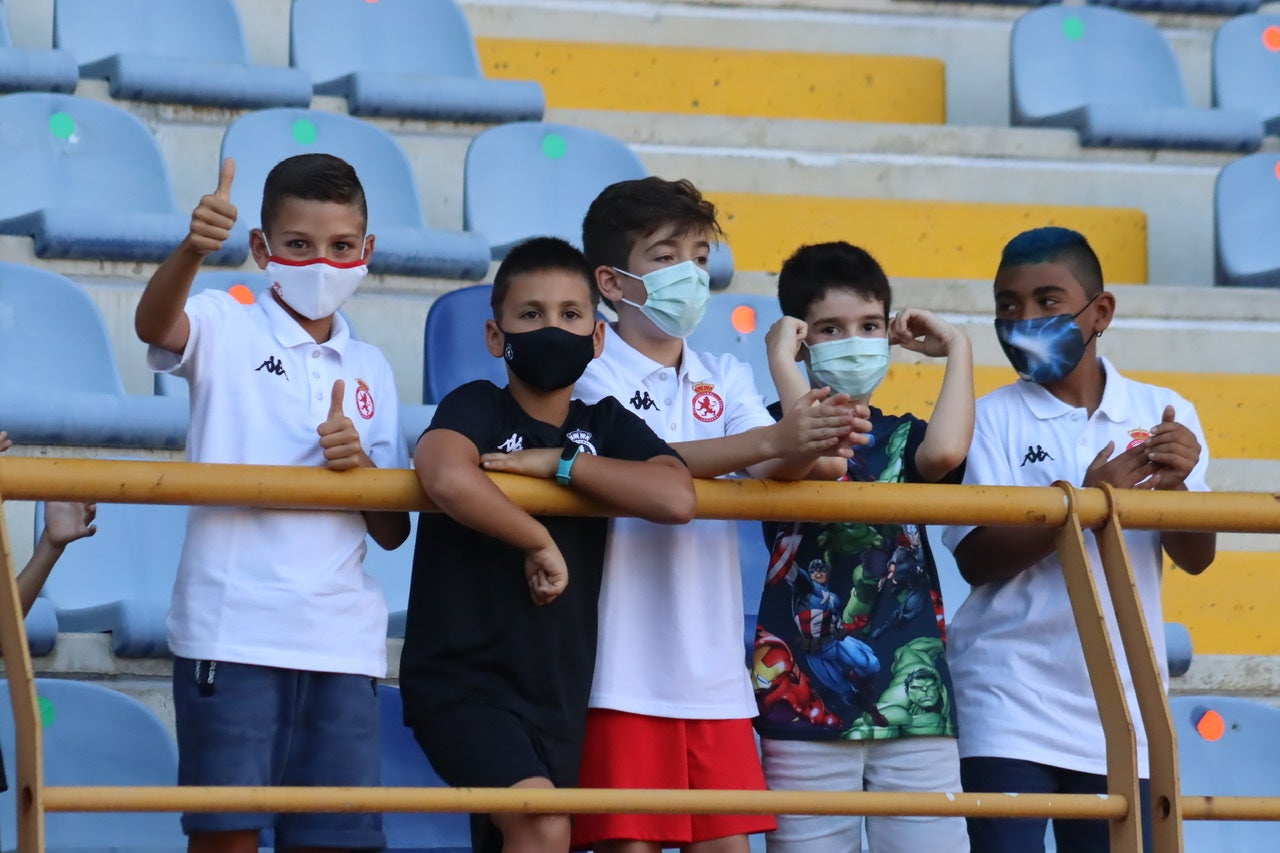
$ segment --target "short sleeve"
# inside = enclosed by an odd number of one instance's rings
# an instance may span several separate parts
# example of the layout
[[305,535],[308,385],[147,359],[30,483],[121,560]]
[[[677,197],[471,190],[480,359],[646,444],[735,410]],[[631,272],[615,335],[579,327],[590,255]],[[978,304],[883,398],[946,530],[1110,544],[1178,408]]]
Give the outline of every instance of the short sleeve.
[[494,435],[502,428],[500,389],[486,380],[478,380],[459,387],[445,396],[440,402],[430,424],[424,433],[442,429],[458,433],[472,441],[480,453],[489,452],[495,442]]
[[210,353],[222,337],[218,332],[229,320],[231,312],[242,307],[227,292],[215,289],[208,289],[190,297],[183,308],[190,325],[190,334],[183,352],[178,354],[155,345],[148,345],[146,358],[148,368],[154,372],[169,373],[191,380],[195,378],[201,365],[209,361]]
[[726,414],[725,423],[725,435],[736,435],[753,429],[772,425],[776,422],[767,409],[754,381],[752,370],[748,365],[729,355],[724,355],[720,357],[720,373],[724,377]]
[[[962,483],[966,485],[996,485],[1015,483],[1013,471],[1009,468],[1008,457],[989,418],[982,417],[983,408],[980,401],[978,418],[965,467]],[[947,526],[942,528],[942,541],[953,553],[962,540],[977,527],[973,525]]]
[[384,356],[379,352],[380,366],[375,394],[375,399],[389,402],[379,407],[366,443],[368,455],[376,467],[384,469],[408,468],[407,451],[400,424],[400,410],[397,391],[392,370]]
[[600,449],[602,456],[631,461],[644,461],[658,456],[665,455],[681,458],[665,441],[658,437],[642,419],[628,410],[614,398],[608,397],[597,403],[597,415],[601,433],[606,437]]

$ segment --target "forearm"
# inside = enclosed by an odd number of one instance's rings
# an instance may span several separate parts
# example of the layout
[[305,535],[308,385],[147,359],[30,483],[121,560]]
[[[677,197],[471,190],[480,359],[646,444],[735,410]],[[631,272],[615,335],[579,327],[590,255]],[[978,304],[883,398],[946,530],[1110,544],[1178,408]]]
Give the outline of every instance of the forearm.
[[[571,484],[573,489],[594,500],[605,503],[627,515],[632,515],[659,523],[684,524],[693,518],[696,506],[696,499],[692,480],[686,467],[672,457],[661,457],[667,460],[629,461],[579,453],[571,469]],[[625,488],[618,488],[619,483],[625,484]]]
[[189,237],[171,253],[150,278],[140,298],[135,314],[135,332],[144,343],[163,345],[169,333],[181,318],[191,285],[202,263],[203,256],[191,249]]
[[1052,554],[1056,548],[1056,533],[1052,528],[1029,527],[979,527],[970,532],[955,550],[955,560],[962,577],[973,586],[1010,579]]
[[777,425],[769,425],[724,437],[677,443],[671,445],[685,461],[692,476],[696,478],[711,478],[748,469],[778,455]]
[[470,469],[459,465],[435,470],[430,476],[419,475],[425,492],[436,506],[460,524],[526,552],[554,543],[544,525],[509,499],[480,468]]
[[1216,532],[1163,531],[1161,535],[1161,544],[1164,550],[1178,567],[1192,575],[1198,575],[1210,566],[1216,555]]
[[798,402],[809,390],[809,386],[798,364],[792,359],[789,364],[778,358],[770,358],[770,371],[775,387],[778,392],[781,407],[784,412],[788,410]]
[[24,616],[29,612],[57,561],[61,556],[65,547],[53,545],[46,530],[37,542],[33,555],[16,579],[21,606]]
[[410,521],[408,512],[396,511],[362,511],[362,515],[365,521],[370,537],[384,550],[394,550],[404,543],[410,533]]
[[943,382],[923,440],[916,454],[916,468],[926,482],[938,482],[963,462],[968,453],[973,434],[975,417],[975,401],[971,346],[966,336],[958,335],[952,342],[946,365]]

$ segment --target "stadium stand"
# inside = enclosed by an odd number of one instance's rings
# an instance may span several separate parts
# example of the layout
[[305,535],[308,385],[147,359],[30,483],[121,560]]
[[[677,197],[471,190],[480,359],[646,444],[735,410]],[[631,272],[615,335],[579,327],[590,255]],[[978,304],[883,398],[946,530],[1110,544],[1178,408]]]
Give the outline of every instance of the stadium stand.
[[1255,114],[1236,110],[1195,108],[1190,105],[1175,57],[1160,30],[1137,15],[1100,7],[1053,7],[1031,10],[1016,21],[1011,34],[1011,104],[1014,124],[1076,128],[1084,145],[1100,145],[1253,151],[1261,144],[1262,128]]
[[[464,220],[466,227],[486,235],[494,258],[501,259],[517,242],[538,235],[554,235],[580,246],[582,220],[590,204],[603,188],[615,182],[646,177],[650,173],[626,144],[595,130],[548,123],[514,122],[482,131],[468,145],[464,170]],[[728,245],[720,242],[713,247],[708,266],[712,289],[724,289],[732,280],[734,261]]]
[[[163,657],[169,654],[166,633],[166,618],[186,528],[187,508],[183,506],[105,503],[98,505],[98,533],[72,548],[68,548],[43,588],[42,597],[54,605],[60,630],[71,632],[110,632],[113,653],[120,657]],[[35,526],[37,534],[43,527],[43,504],[36,505]]]
[[[36,679],[36,687],[43,730],[44,783],[51,785],[78,785],[173,786],[177,779],[177,754],[175,741],[162,722],[141,702],[118,691],[96,684],[60,679]],[[51,853],[118,850],[142,853],[179,853],[187,848],[176,813],[57,813],[44,816],[46,848]],[[0,749],[6,757],[16,756],[9,684],[0,681]],[[0,820],[0,848],[11,851],[16,847],[15,822],[11,819]],[[0,793],[0,814],[15,815],[15,787]]]
[[5,406],[5,428],[16,443],[85,445],[89,446],[179,448],[185,442],[186,406],[182,401],[126,395],[104,321],[96,305],[74,283],[57,274],[19,264],[0,262],[0,363],[7,366],[0,373],[0,393],[22,405]]
[[[1175,696],[1169,701],[1177,738],[1182,793],[1186,795],[1205,795],[1253,797],[1280,796],[1280,777],[1274,772],[1280,757],[1280,709],[1244,698],[1223,696]],[[1189,821],[1184,823],[1183,833],[1186,853],[1212,853],[1229,850],[1233,853],[1268,853],[1280,848],[1280,823],[1269,821]]]
[[112,98],[167,102],[229,108],[258,108],[278,106],[309,106],[312,92],[306,75],[295,69],[250,65],[239,14],[232,0],[114,0],[110,4],[91,0],[55,0],[54,39],[56,46],[73,54],[85,79],[107,79]]
[[455,0],[382,0],[376,3],[353,3],[342,0],[292,0],[290,15],[290,64],[308,73],[317,93],[344,97],[352,115],[400,117],[465,122],[537,121],[541,119],[546,105],[541,85],[530,80],[485,80],[468,22]]
[[78,83],[78,70],[74,59],[68,52],[55,50],[32,50],[15,47],[10,34],[4,4],[0,3],[0,94],[23,91],[52,91],[64,93],[73,93]]
[[1224,22],[1214,35],[1212,58],[1212,81],[1214,104],[1220,107],[1252,112],[1260,116],[1269,135],[1280,135],[1280,14],[1260,14],[1256,15],[1240,15]]
[[[404,725],[401,695],[398,688],[387,685],[378,685],[382,784],[388,787],[440,787],[444,786],[417,744],[411,731]],[[383,816],[388,851],[432,851],[436,853],[466,853],[471,850],[469,823],[467,815],[434,813],[388,813]]]
[[[190,216],[179,212],[170,183],[168,171],[154,137],[136,117],[118,106],[69,95],[38,93],[18,93],[0,97],[0,175],[5,191],[0,200],[0,233],[32,237],[38,258],[79,258],[136,261],[159,261],[185,236]],[[240,263],[245,256],[225,249],[210,262]]]
[[307,110],[277,109],[249,113],[231,123],[222,141],[221,156],[235,158],[237,171],[231,199],[242,213],[227,244],[247,254],[249,227],[256,227],[265,177],[275,164],[292,155],[310,152],[327,152],[343,158],[355,167],[364,186],[369,212],[369,232],[378,236],[369,264],[372,272],[478,280],[488,271],[488,251],[480,235],[468,232],[444,232],[427,227],[409,161],[392,136],[374,125],[346,116]]
[[1134,12],[1197,13],[1209,15],[1235,15],[1255,11],[1259,6],[1259,0],[1088,0],[1098,5],[1109,6]]
[[1217,285],[1280,287],[1280,244],[1275,237],[1280,231],[1280,155],[1261,153],[1239,159],[1223,168],[1217,176],[1214,198]]
[[488,379],[498,385],[506,385],[506,372],[502,361],[491,356],[485,344],[484,321],[492,317],[490,305],[491,285],[474,285],[453,290],[434,300],[425,320],[423,354],[423,401],[427,404],[436,404],[451,391],[463,384],[476,379]]

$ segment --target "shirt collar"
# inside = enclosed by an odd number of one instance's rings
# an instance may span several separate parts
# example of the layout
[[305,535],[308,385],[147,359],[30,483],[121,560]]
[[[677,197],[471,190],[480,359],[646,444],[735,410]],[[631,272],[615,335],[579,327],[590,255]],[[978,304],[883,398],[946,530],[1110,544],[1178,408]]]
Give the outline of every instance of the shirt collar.
[[[1105,379],[1104,393],[1097,410],[1099,414],[1114,422],[1124,422],[1129,418],[1130,398],[1126,380],[1106,357],[1098,356]],[[1034,416],[1041,420],[1048,420],[1063,416],[1075,410],[1072,406],[1056,397],[1041,385],[1020,378],[1016,384],[1021,396]]]
[[[272,290],[266,289],[259,294],[256,301],[266,316],[276,339],[283,347],[290,348],[305,345],[318,345],[314,338],[275,300]],[[350,339],[350,328],[339,311],[333,315],[330,339],[318,344],[328,347],[340,355],[344,354],[345,348]]]
[[[606,350],[624,372],[645,377],[661,370],[672,369],[648,357],[625,341],[616,331],[613,324],[606,324]],[[695,383],[711,379],[711,373],[691,349],[686,339],[682,344],[682,352],[680,366],[676,373],[679,378]]]

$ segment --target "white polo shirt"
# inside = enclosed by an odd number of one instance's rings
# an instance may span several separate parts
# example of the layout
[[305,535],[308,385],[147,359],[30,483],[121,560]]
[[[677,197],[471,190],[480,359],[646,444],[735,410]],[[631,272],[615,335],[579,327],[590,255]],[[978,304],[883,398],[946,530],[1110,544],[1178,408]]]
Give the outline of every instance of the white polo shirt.
[[[744,659],[744,612],[735,522],[698,519],[687,525],[665,525],[622,517],[611,523],[600,603],[599,639],[590,706],[676,719],[738,719],[755,717],[756,707]],[[729,355],[697,354],[685,346],[679,368],[666,367],[640,353],[608,327],[603,355],[592,362],[576,386],[575,396],[592,403],[613,395],[669,443],[722,437],[774,424],[754,383],[750,367]]]
[[[187,658],[229,661],[302,670],[385,676],[387,611],[379,583],[363,571],[366,525],[359,511],[302,511],[192,506],[168,621],[168,638],[173,654]],[[334,380],[345,379],[344,410],[358,429],[366,452],[379,468],[408,467],[398,421],[398,399],[390,367],[379,349],[351,338],[342,316],[335,315],[331,339],[318,345],[264,290],[253,305],[242,305],[223,291],[207,290],[192,297],[185,306],[192,333],[182,356],[153,346],[148,349],[148,366],[184,377],[190,384],[191,415],[186,457],[193,462],[314,466],[325,464],[316,428],[327,418]]]
[[[958,709],[960,756],[1011,757],[1093,774],[1106,773],[1104,738],[1058,558],[1055,553],[1009,580],[975,587],[956,613],[949,628],[948,656]],[[1104,358],[1106,384],[1103,399],[1092,417],[1056,398],[1038,384],[1019,380],[978,400],[975,432],[964,479],[965,484],[1047,486],[1060,479],[1079,485],[1096,454],[1111,440],[1120,452],[1160,422],[1165,405],[1174,405],[1177,421],[1192,430],[1202,446],[1200,461],[1185,481],[1190,490],[1205,491],[1209,452],[1193,405],[1171,390],[1126,379]],[[1167,680],[1160,587],[1162,563],[1159,531],[1126,531],[1127,548],[1158,661]],[[1146,740],[1092,531],[1083,534],[1109,625],[1137,734],[1140,774],[1149,776]],[[953,552],[973,526],[944,527],[943,541]]]

